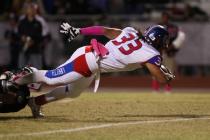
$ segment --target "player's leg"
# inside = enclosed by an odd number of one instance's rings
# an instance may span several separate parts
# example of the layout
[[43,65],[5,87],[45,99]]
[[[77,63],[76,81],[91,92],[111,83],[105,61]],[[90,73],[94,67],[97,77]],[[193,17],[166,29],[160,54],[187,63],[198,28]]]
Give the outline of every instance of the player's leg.
[[76,51],[69,60],[57,68],[58,69],[48,71],[40,70],[34,72],[30,74],[25,76],[20,80],[18,79],[19,84],[25,84],[29,82],[30,80],[34,82],[43,82],[49,85],[62,85],[71,84],[68,86],[61,86],[50,92],[44,95],[39,96],[35,98],[31,98],[29,101],[29,106],[31,107],[32,111],[34,117],[41,117],[42,115],[40,111],[40,106],[47,103],[67,97],[67,96],[74,97],[78,96],[89,84],[87,83],[90,83],[95,75],[95,73],[98,69],[98,65],[96,62],[96,58],[92,52],[86,53],[85,52],[85,48],[81,48]]
[[32,83],[45,83],[49,85],[62,85],[71,83],[83,77],[88,77],[90,76],[98,70],[98,66],[96,58],[92,52],[90,52],[86,53],[86,48],[84,47],[80,48],[72,55],[72,57],[63,64],[57,68],[53,70],[40,70],[34,71],[31,73],[25,75],[16,79],[15,80],[16,83],[20,85],[22,85]]
[[95,75],[90,76],[92,77],[85,78],[87,77],[82,78],[75,82],[64,86],[60,86],[49,92],[45,94],[35,97],[31,98],[29,101],[29,105],[32,111],[33,115],[33,117],[37,118],[42,117],[43,117],[43,115],[40,110],[40,107],[45,104],[58,100],[68,97],[73,98],[78,97],[82,92],[83,91],[90,85],[93,80],[95,76]]
[[160,88],[160,85],[158,81],[153,77],[152,78],[152,84],[151,84],[153,92],[156,92],[154,93],[159,92]]

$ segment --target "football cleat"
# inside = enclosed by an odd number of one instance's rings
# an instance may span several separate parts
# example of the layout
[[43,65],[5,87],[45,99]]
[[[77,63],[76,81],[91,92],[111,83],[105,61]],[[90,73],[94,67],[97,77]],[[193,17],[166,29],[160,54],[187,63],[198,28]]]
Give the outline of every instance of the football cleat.
[[35,98],[33,97],[31,97],[28,102],[28,106],[29,106],[32,112],[33,117],[36,118],[43,118],[44,116],[44,115],[41,111],[41,106],[36,104],[35,102]]
[[[23,68],[19,71],[21,72],[16,73],[10,80],[11,81],[15,82],[15,81],[24,76],[31,73],[38,71],[39,70],[33,67],[29,67],[27,66]],[[41,89],[42,84],[40,83],[32,83],[28,84],[28,87],[31,89],[38,91]]]
[[28,73],[26,74],[31,73],[36,71],[39,70],[34,67],[30,67],[26,66],[27,67],[22,68],[22,71]]
[[7,71],[3,73],[0,75],[0,80],[9,80],[14,77],[14,75],[11,71]]
[[19,72],[15,73],[13,77],[9,79],[11,80],[10,81],[14,82],[18,79],[28,74],[33,72],[33,70],[29,67],[26,67],[22,68]]

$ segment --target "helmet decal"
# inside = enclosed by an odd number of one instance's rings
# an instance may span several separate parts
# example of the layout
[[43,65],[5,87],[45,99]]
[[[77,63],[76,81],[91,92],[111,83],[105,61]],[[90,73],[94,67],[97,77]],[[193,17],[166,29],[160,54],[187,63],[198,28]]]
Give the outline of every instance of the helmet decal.
[[155,39],[154,33],[150,33],[152,34],[149,34],[149,37],[153,42]]
[[153,26],[152,26],[147,29],[146,28],[146,32],[145,30],[143,37],[144,36],[146,42],[151,45],[158,50],[161,48],[167,48],[169,41],[168,42],[169,38],[169,34],[165,27],[160,25],[155,25]]

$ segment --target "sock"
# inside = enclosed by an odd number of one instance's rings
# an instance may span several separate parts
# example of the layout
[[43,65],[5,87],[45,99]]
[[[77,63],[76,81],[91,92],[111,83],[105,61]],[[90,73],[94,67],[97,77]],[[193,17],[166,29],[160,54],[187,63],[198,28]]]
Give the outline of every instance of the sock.
[[35,104],[38,105],[43,105],[47,103],[48,103],[46,99],[45,95],[41,95],[36,97],[35,98]]
[[153,79],[152,82],[152,89],[155,91],[159,91],[160,87],[160,86],[157,80]]
[[164,90],[167,92],[171,92],[172,88],[170,84],[166,84],[164,87]]

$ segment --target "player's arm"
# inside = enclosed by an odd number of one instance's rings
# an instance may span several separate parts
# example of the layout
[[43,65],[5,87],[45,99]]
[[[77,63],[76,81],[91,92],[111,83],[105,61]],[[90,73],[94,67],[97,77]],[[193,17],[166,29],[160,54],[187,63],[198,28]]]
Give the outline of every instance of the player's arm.
[[61,26],[61,28],[60,32],[65,34],[68,35],[69,39],[68,40],[70,41],[77,37],[79,34],[86,35],[103,35],[110,39],[114,39],[115,38],[119,35],[120,35],[122,31],[121,29],[105,27],[101,26],[94,26],[83,28],[77,28],[73,27],[67,23],[63,23]]
[[163,83],[167,83],[171,81],[174,77],[174,76],[165,66],[161,65],[161,67],[159,67],[153,64],[149,63],[145,63],[145,65],[150,72],[159,82],[165,84]]
[[158,56],[155,56],[151,58],[144,64],[153,76],[161,83],[166,83],[173,79],[175,77],[166,67],[161,64],[162,59],[160,55],[156,55]]
[[120,35],[122,31],[121,29],[115,28],[103,27],[104,29],[104,36],[105,36],[111,40],[114,39]]

